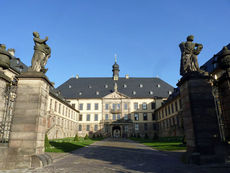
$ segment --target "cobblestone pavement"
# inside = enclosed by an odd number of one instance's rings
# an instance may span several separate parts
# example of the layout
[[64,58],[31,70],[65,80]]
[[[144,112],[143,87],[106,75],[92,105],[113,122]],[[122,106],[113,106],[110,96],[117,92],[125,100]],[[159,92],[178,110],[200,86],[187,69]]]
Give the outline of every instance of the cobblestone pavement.
[[183,164],[180,160],[181,152],[161,152],[150,148],[141,144],[128,140],[117,140],[107,139],[105,140],[96,142],[88,147],[82,148],[75,151],[69,154],[63,154],[61,158],[56,159],[54,163],[44,168],[19,170],[3,171],[0,173],[79,173],[86,173],[90,172],[97,173],[137,173],[141,172],[164,173],[230,173],[230,167],[216,166],[215,165],[209,166],[205,166],[187,165]]

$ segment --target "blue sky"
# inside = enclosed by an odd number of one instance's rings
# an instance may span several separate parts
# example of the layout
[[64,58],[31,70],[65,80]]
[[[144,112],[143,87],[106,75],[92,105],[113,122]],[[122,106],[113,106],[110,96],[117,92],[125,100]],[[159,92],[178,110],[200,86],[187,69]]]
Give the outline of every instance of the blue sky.
[[230,14],[230,0],[119,0],[70,0],[66,1],[60,0],[0,0],[1,4],[1,14],[0,43],[6,44],[7,48],[15,48],[16,52],[15,56],[20,58],[26,65],[30,65],[33,54],[33,45],[34,47],[32,32],[37,30],[43,39],[46,35],[50,38],[47,43],[52,49],[51,57],[47,64],[48,70],[47,75],[51,81],[55,82],[56,87],[77,74],[81,77],[112,77],[112,66],[114,62],[114,54],[118,54],[118,63],[120,66],[120,76],[123,77],[128,74],[132,77],[159,77],[170,84],[175,87],[177,82],[180,78],[179,72],[180,60],[180,51],[178,46],[180,42],[185,41],[187,36],[191,34],[195,36],[195,42],[202,43],[204,47],[202,51],[198,57],[199,65],[203,64],[224,46],[230,43],[230,33],[229,35],[230,24],[229,20]]

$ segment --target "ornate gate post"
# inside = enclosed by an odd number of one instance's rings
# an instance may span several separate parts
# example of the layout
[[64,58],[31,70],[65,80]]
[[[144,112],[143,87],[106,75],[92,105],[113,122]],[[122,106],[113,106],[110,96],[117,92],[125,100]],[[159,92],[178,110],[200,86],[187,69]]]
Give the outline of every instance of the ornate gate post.
[[188,36],[187,41],[180,44],[181,52],[181,65],[180,74],[184,77],[182,77],[177,85],[180,87],[180,92],[183,112],[182,113],[184,125],[185,134],[187,145],[186,161],[189,163],[193,163],[202,164],[215,162],[222,161],[218,154],[217,150],[216,150],[220,143],[220,138],[217,118],[215,110],[215,105],[214,98],[212,94],[212,87],[210,83],[211,79],[208,73],[201,70],[199,68],[197,60],[197,56],[202,49],[202,45],[197,43],[192,43],[193,39],[193,36]]
[[14,116],[13,119],[9,145],[9,152],[7,160],[7,168],[17,168],[36,167],[41,166],[47,164],[49,159],[44,153],[44,143],[46,127],[46,112],[48,101],[49,92],[49,88],[51,84],[47,78],[43,73],[35,72],[28,72],[23,74],[19,75],[18,80],[17,96],[15,106]]

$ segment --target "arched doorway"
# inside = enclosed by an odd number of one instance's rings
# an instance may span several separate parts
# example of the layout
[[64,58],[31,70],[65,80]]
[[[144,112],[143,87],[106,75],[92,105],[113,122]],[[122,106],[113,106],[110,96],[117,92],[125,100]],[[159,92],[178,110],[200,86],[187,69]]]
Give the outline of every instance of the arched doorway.
[[121,136],[121,127],[119,126],[114,126],[112,129],[112,133],[114,138],[120,138]]

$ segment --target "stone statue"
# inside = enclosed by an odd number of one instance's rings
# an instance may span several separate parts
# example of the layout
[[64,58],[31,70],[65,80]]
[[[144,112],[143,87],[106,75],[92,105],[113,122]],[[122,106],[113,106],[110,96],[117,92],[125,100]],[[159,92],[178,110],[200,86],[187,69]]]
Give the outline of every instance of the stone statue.
[[39,33],[37,32],[33,32],[34,39],[33,39],[35,44],[34,48],[34,52],[32,60],[31,67],[30,66],[29,71],[33,71],[47,73],[45,72],[49,69],[45,69],[45,66],[49,57],[51,56],[51,51],[50,47],[46,44],[46,42],[48,39],[48,37],[47,37],[44,39],[40,39]]
[[0,44],[0,67],[4,69],[8,69],[10,66],[10,59],[12,59],[12,55],[6,50],[6,46],[4,44]]
[[184,76],[187,73],[193,71],[199,71],[200,73],[200,68],[199,68],[197,56],[201,51],[203,47],[203,45],[201,44],[191,42],[194,40],[194,36],[192,35],[191,35],[187,37],[187,41],[185,42],[180,43],[179,48],[180,46],[181,54],[181,62],[180,71],[180,75]]

